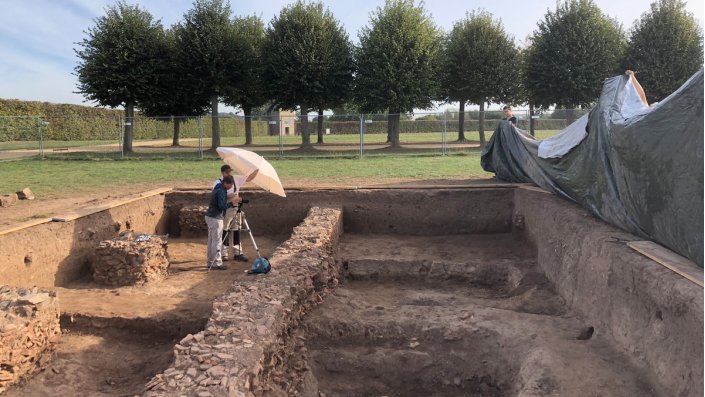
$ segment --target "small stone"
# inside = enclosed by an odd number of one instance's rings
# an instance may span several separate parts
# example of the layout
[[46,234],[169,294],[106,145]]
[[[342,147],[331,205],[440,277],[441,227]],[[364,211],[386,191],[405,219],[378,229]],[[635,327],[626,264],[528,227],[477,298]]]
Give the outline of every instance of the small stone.
[[25,188],[20,191],[16,192],[18,199],[23,200],[33,200],[36,198],[35,197],[32,191],[28,188]]
[[420,344],[419,342],[415,341],[413,343],[412,341],[409,345],[410,348],[415,348],[419,346]]
[[1,195],[0,198],[0,207],[9,207],[13,205],[18,201],[17,194],[12,194],[8,195]]
[[18,303],[23,304],[27,304],[27,303],[35,305],[50,299],[50,297],[48,293],[38,293],[34,294],[26,295],[18,300]]
[[197,395],[199,397],[212,397],[212,394],[210,392],[206,391],[200,391],[202,392],[198,392]]
[[194,378],[196,377],[198,372],[196,368],[194,367],[192,367],[187,370],[186,374],[192,378]]

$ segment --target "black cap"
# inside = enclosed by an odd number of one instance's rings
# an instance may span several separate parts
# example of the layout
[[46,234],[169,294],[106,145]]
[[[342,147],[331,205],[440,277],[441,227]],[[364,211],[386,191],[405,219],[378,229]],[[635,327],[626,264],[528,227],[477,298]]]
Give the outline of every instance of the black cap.
[[232,169],[232,167],[226,164],[222,166],[221,167],[221,173],[225,173],[225,172],[233,170]]

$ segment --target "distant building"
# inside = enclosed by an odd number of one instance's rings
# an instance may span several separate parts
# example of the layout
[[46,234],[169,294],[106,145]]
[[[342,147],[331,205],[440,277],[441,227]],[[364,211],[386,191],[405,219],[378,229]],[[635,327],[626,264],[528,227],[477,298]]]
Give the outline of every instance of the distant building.
[[295,113],[291,111],[279,110],[281,111],[273,110],[268,113],[269,126],[269,130],[268,132],[270,136],[283,135],[281,136],[292,135],[296,135],[296,130]]

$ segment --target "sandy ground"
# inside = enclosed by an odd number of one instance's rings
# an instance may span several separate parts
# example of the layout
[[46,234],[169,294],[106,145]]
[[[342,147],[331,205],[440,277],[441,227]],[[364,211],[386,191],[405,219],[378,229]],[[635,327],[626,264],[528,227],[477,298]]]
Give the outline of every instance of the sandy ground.
[[[132,396],[142,393],[144,385],[151,377],[167,368],[173,361],[173,345],[187,334],[202,329],[211,313],[213,299],[226,291],[234,279],[249,277],[243,273],[251,263],[231,262],[228,270],[208,272],[203,259],[206,249],[204,239],[171,239],[168,250],[171,258],[170,275],[160,283],[126,287],[104,287],[87,280],[78,280],[65,288],[57,288],[62,320],[62,334],[56,350],[56,355],[47,368],[18,387],[13,387],[3,396],[16,397],[73,396]],[[278,245],[288,237],[254,236],[263,255],[269,256]],[[257,255],[251,244],[244,244],[245,254],[252,258]]]
[[308,345],[306,355],[313,374],[307,389],[317,389],[328,397],[361,396],[437,397],[444,396],[665,396],[629,358],[611,346],[607,339],[565,308],[563,302],[537,267],[535,256],[524,242],[508,234],[498,234],[425,237],[345,234],[341,241],[340,258],[347,270],[347,280],[306,319]]

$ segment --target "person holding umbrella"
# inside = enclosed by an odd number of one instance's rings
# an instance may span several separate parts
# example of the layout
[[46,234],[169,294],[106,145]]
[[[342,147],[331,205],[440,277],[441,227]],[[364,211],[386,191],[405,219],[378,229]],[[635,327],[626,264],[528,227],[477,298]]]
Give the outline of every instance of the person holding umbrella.
[[205,219],[208,229],[207,254],[209,269],[213,268],[221,270],[228,269],[223,263],[221,254],[222,246],[222,236],[224,225],[224,219],[225,213],[228,209],[233,207],[233,201],[239,202],[240,198],[231,198],[232,201],[228,201],[228,190],[234,188],[235,182],[232,175],[225,175],[220,183],[215,185],[211,193],[211,196]]
[[[229,261],[228,247],[231,247],[232,252],[239,252],[239,233],[233,233],[234,220],[236,212],[236,205],[227,209],[224,216],[222,238],[223,244],[221,254],[222,261]],[[239,187],[245,182],[245,178],[238,175],[233,176],[235,182],[234,186],[227,190],[227,199],[229,200],[238,198]],[[224,177],[232,174],[233,168],[229,165],[226,164],[221,167],[221,177],[216,180],[213,185],[213,189],[218,185],[222,183]]]

